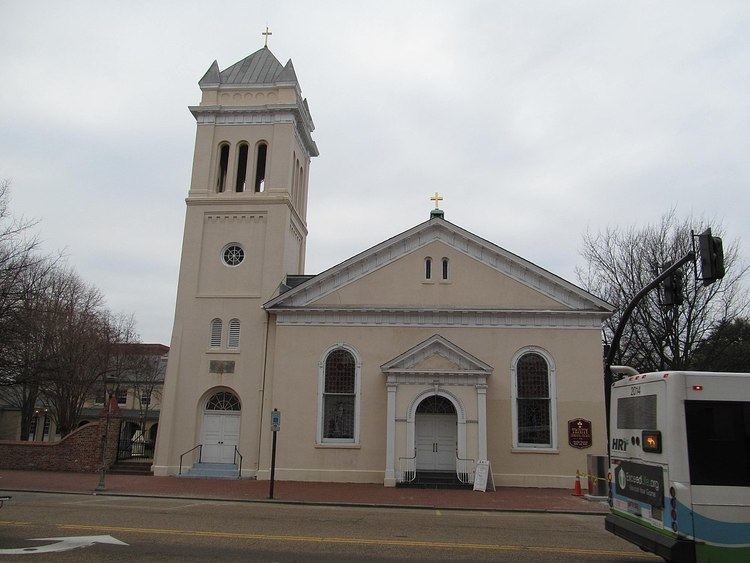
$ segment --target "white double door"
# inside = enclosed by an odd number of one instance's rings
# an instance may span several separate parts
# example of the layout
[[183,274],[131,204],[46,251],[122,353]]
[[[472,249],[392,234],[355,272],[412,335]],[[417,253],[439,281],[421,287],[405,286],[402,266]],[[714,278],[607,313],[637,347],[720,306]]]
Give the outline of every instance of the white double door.
[[240,413],[206,412],[204,413],[202,439],[202,461],[208,463],[234,463],[235,447],[239,444]]
[[457,421],[455,414],[421,414],[417,413],[415,420],[416,470],[451,471],[456,471]]

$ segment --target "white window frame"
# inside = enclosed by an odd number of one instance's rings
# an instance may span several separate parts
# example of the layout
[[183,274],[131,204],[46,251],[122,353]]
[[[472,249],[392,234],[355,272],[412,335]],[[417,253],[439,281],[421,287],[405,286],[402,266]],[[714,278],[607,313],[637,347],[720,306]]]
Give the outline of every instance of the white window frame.
[[[342,445],[359,445],[360,441],[360,414],[361,384],[361,358],[359,353],[353,346],[340,342],[331,346],[324,351],[318,364],[318,399],[317,403],[318,417],[316,440],[316,445],[327,445],[331,446]],[[325,384],[325,368],[326,360],[329,354],[338,349],[342,349],[352,354],[355,361],[355,383],[354,387],[355,397],[354,430],[354,436],[352,439],[346,438],[323,438],[323,424],[324,420],[323,411]]]
[[[537,346],[526,346],[515,353],[511,363],[511,401],[512,431],[512,446],[514,451],[558,452],[556,373],[555,363],[551,354],[546,350]],[[518,443],[517,375],[517,364],[521,357],[529,353],[536,353],[543,357],[547,363],[550,407],[550,431],[551,445]]]

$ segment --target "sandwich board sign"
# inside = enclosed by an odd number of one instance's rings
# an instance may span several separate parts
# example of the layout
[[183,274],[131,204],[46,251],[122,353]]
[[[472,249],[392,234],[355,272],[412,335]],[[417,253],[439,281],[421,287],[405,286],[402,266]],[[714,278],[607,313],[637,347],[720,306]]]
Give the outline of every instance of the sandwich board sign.
[[480,460],[477,464],[475,474],[473,490],[485,492],[488,490],[495,491],[495,487],[489,460]]

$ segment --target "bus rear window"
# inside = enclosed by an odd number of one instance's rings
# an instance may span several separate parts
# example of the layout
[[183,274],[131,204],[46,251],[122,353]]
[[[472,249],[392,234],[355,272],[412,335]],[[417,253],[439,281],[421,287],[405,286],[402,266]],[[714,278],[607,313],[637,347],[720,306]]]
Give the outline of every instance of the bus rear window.
[[617,398],[617,429],[646,429],[653,430],[657,429],[657,395],[645,395],[641,396]]
[[692,485],[746,486],[750,486],[750,402],[710,401],[685,401],[686,424],[690,477]]

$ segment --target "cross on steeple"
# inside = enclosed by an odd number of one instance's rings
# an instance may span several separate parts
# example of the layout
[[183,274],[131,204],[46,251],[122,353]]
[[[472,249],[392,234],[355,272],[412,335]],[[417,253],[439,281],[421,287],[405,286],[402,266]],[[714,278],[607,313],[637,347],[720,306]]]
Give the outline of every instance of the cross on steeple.
[[268,41],[268,37],[273,34],[270,32],[268,26],[266,26],[266,28],[265,32],[262,33],[263,36],[265,36],[265,45],[263,46],[267,47]]
[[430,198],[430,200],[435,202],[435,209],[439,209],[439,202],[443,200],[443,197],[437,192],[435,192],[434,196]]

